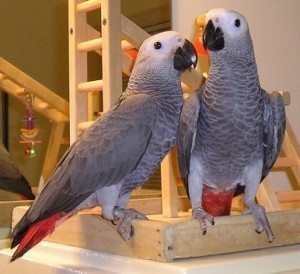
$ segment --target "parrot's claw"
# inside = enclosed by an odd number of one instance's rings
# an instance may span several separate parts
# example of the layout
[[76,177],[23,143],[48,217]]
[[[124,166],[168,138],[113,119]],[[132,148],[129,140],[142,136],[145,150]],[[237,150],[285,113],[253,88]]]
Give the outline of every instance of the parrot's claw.
[[121,236],[124,240],[129,240],[133,237],[134,233],[134,228],[132,225],[132,220],[135,219],[142,219],[147,220],[148,218],[143,214],[139,212],[134,209],[125,209],[117,207],[115,207],[113,212],[114,218],[113,223],[118,223],[118,230]]
[[214,225],[214,217],[206,212],[203,208],[199,207],[194,209],[193,208],[192,215],[192,219],[194,219],[198,220],[199,223],[201,228],[202,234],[203,235],[205,235],[207,232],[207,225],[206,220],[212,225]]
[[246,210],[241,213],[244,214],[252,214],[255,220],[257,226],[255,230],[257,234],[261,234],[264,230],[266,232],[267,238],[269,243],[273,242],[274,238],[275,238],[268,220],[264,207],[257,205],[253,205],[255,206],[251,206],[251,208]]

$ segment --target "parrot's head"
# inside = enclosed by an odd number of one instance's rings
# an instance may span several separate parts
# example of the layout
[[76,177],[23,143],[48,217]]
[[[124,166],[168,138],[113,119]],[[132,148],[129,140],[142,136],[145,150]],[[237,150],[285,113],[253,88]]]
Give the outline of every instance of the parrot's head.
[[154,68],[158,70],[162,67],[165,71],[168,66],[172,70],[181,71],[187,69],[191,67],[195,67],[197,63],[197,54],[195,49],[192,43],[183,37],[178,33],[174,31],[168,31],[159,33],[152,36],[145,40],[140,47],[136,62],[135,67],[142,65]]
[[252,39],[251,38],[247,21],[244,16],[237,12],[230,10],[223,9],[217,8],[219,9],[213,9],[209,11],[204,15],[201,15],[196,18],[196,25],[203,31],[202,38],[204,48],[210,52],[210,54],[214,52],[223,52],[227,53],[229,52],[231,56],[236,55],[243,56],[243,55],[253,51]]

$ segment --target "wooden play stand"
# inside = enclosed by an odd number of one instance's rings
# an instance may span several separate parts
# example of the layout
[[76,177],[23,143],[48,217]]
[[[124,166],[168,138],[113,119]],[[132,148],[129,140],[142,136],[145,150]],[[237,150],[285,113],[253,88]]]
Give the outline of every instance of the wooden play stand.
[[[257,197],[258,202],[266,207],[269,219],[275,235],[275,241],[271,244],[267,242],[265,234],[259,235],[254,232],[255,226],[253,216],[243,216],[239,215],[223,217],[216,217],[216,226],[209,226],[207,235],[202,236],[198,223],[190,220],[189,201],[182,188],[182,184],[179,177],[176,160],[176,151],[172,150],[163,161],[161,168],[161,180],[162,190],[161,195],[144,198],[137,198],[133,196],[129,203],[128,207],[133,207],[142,212],[149,215],[149,221],[134,220],[135,234],[133,239],[127,242],[123,241],[113,225],[99,216],[100,209],[96,209],[76,215],[65,222],[50,236],[45,240],[99,251],[160,261],[171,261],[175,259],[249,250],[273,247],[300,243],[300,210],[291,206],[295,200],[300,200],[300,194],[298,190],[277,193],[273,190],[270,182],[266,180],[260,187]],[[70,142],[74,142],[80,135],[93,121],[92,107],[99,98],[100,90],[103,95],[102,101],[103,111],[107,111],[118,98],[122,91],[122,72],[129,76],[135,59],[126,53],[126,49],[138,48],[144,39],[150,35],[120,13],[120,0],[69,0],[69,40],[70,108]],[[282,154],[274,166],[278,169],[290,169],[298,183],[300,188],[300,154],[299,145],[291,127],[288,122]],[[52,119],[55,125],[53,131],[59,132],[59,140],[52,141],[52,149],[59,146],[62,139],[62,132],[63,126],[68,120],[68,103],[56,98],[62,104],[55,103],[56,109],[51,111],[48,106],[41,109],[37,106],[36,110],[49,115],[54,112]],[[102,56],[103,79],[88,81],[87,66],[87,54],[91,50]],[[182,79],[183,90],[187,93],[199,87],[202,81],[202,74],[192,69],[183,74]],[[101,9],[101,34],[87,23],[87,13],[96,9]],[[0,60],[0,71],[3,75],[0,85],[5,91],[3,82],[18,79],[15,72],[3,71],[3,65],[11,67]],[[52,102],[43,97],[44,89],[29,88],[31,82],[26,81],[26,87],[50,106]],[[19,207],[14,210],[13,219],[14,226],[29,207]],[[28,78],[24,77],[17,84],[23,83],[21,87],[17,86],[9,90],[19,90],[24,87],[24,81]],[[240,212],[238,198],[234,203],[235,211]],[[287,106],[289,103],[289,93],[283,93]],[[12,95],[19,96],[20,92],[14,91]],[[48,158],[55,162],[57,158],[52,159],[49,154]],[[45,176],[49,173],[43,169]]]

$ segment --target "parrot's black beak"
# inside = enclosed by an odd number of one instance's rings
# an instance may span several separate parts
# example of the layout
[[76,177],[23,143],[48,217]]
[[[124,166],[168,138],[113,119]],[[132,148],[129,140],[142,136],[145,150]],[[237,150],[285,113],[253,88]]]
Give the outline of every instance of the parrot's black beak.
[[183,46],[178,48],[175,53],[174,60],[174,68],[177,70],[184,70],[189,68],[192,66],[195,68],[197,64],[197,59],[198,59],[196,50],[193,45],[190,41],[186,39]]
[[224,47],[224,35],[222,30],[218,27],[216,28],[211,20],[209,20],[204,29],[203,36],[203,43],[204,49],[207,49],[211,51],[218,51],[223,49]]

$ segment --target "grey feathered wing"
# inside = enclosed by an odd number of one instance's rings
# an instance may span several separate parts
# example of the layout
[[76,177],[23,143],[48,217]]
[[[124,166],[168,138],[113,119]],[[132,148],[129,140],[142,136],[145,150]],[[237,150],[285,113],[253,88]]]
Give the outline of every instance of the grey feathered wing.
[[188,181],[190,161],[191,155],[193,148],[197,132],[197,125],[199,117],[200,109],[200,99],[202,92],[202,88],[200,88],[189,96],[189,97],[185,102],[181,113],[178,134],[177,146],[178,150],[178,161],[180,173],[188,196],[189,195],[188,190]]
[[265,91],[263,90],[264,115],[263,127],[264,129],[264,162],[262,174],[262,180],[267,176],[270,170],[273,166],[280,152],[283,142],[285,132],[286,124],[286,118],[283,99],[279,92],[274,92],[269,94]]
[[[276,160],[279,155],[283,143],[286,125],[286,117],[283,99],[279,92],[274,92],[270,94],[262,89],[263,103],[263,131],[264,154],[262,175],[261,182],[268,175]],[[239,185],[235,193],[235,196],[244,193],[245,187]]]
[[[59,212],[69,212],[74,209],[83,201],[96,190],[100,188],[118,183],[137,166],[145,151],[151,138],[152,130],[155,126],[156,116],[156,107],[151,97],[144,95],[135,95],[120,101],[114,109],[98,119],[84,135],[71,146],[60,161],[45,187],[29,210],[13,231],[13,237],[26,231],[31,224],[48,217]],[[14,246],[18,244],[18,240],[15,241]]]

